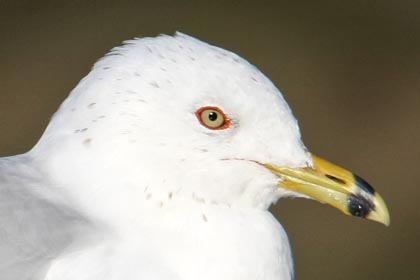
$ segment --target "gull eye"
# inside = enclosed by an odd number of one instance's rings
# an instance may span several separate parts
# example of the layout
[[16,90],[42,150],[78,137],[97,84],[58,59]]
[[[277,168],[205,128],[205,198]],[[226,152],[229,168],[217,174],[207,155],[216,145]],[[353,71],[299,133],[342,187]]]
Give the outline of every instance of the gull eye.
[[214,130],[227,129],[230,125],[230,120],[221,109],[217,108],[219,107],[206,106],[201,108],[196,111],[196,115],[199,120],[201,124],[207,128]]

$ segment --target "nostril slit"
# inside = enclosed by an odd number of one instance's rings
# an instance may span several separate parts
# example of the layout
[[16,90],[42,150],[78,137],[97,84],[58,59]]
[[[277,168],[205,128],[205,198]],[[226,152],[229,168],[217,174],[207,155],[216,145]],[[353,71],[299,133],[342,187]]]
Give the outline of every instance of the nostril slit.
[[346,184],[346,181],[340,178],[336,177],[332,175],[326,174],[325,176],[330,179],[338,183],[342,184]]

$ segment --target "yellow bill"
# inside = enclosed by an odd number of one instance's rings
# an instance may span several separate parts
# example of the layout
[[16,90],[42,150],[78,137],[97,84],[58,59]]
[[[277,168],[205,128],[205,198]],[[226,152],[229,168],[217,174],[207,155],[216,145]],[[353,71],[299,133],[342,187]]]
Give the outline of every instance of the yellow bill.
[[270,171],[283,180],[279,183],[279,187],[303,194],[321,202],[326,203],[340,210],[345,214],[360,217],[379,222],[388,226],[390,223],[390,216],[386,204],[382,198],[365,180],[345,169],[335,165],[312,154],[314,164],[313,168],[293,168],[281,167],[269,164],[264,164]]

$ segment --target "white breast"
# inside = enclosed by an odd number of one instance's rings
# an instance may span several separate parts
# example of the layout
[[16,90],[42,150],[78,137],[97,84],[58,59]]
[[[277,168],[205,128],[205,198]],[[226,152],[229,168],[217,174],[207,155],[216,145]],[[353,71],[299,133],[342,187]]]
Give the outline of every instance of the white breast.
[[293,278],[292,260],[289,245],[286,234],[281,226],[269,212],[256,210],[238,210],[220,206],[195,204],[195,207],[179,207],[162,211],[158,222],[133,224],[131,230],[124,230],[124,234],[117,233],[113,238],[102,241],[97,245],[67,255],[53,263],[46,280],[99,280],[132,280],[136,279],[171,280],[177,279],[188,280],[212,280],[216,279],[225,280],[284,280]]

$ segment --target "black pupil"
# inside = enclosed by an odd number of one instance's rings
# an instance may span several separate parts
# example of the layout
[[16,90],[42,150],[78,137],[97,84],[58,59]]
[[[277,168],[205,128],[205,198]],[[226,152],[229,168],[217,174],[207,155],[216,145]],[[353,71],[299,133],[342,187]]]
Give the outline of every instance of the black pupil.
[[217,112],[216,112],[212,111],[214,112],[210,112],[208,116],[208,117],[210,121],[214,121],[217,120],[218,116]]

